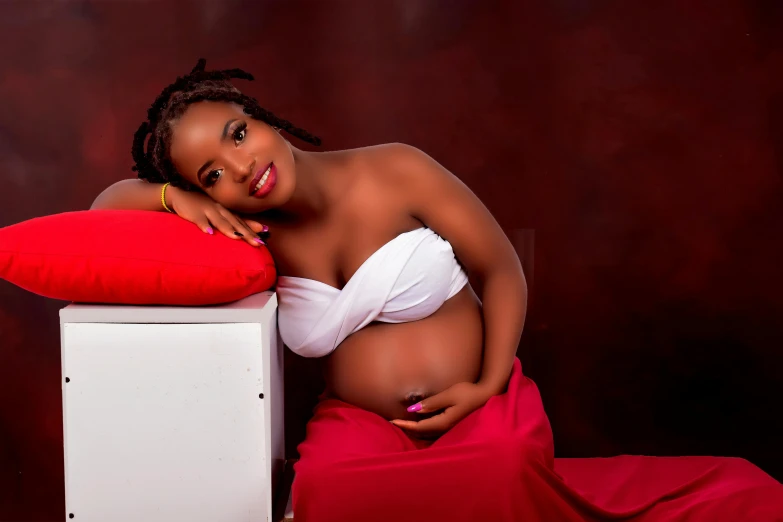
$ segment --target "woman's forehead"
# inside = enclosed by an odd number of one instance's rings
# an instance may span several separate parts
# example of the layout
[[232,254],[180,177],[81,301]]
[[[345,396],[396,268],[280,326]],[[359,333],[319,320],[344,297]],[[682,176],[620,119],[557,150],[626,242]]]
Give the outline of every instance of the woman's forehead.
[[172,133],[171,150],[172,156],[177,156],[177,150],[186,150],[207,147],[212,141],[215,146],[220,142],[222,130],[228,121],[246,116],[241,107],[235,104],[208,102],[201,102],[191,106],[180,118],[172,123]]
[[228,119],[240,117],[244,115],[243,108],[236,104],[221,102],[214,102],[204,101],[192,105],[186,110],[182,116],[172,123],[174,131],[186,130],[224,124]]

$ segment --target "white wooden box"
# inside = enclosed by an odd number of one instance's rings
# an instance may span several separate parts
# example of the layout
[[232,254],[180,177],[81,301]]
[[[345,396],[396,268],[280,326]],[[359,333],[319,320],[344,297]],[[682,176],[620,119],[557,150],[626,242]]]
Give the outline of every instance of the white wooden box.
[[60,311],[63,385],[66,520],[80,522],[271,521],[275,487],[284,463],[283,386],[283,346],[276,329],[277,294],[268,291],[228,305],[209,307],[168,307],[96,305],[70,305]]

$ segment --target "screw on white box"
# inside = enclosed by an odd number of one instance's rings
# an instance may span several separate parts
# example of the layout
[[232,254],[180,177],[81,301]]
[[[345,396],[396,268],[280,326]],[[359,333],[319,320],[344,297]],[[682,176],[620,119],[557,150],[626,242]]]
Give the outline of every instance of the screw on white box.
[[277,300],[274,292],[264,292],[228,305],[204,307],[128,306],[112,305],[70,305],[60,311],[62,355],[66,515],[68,520],[112,522],[139,521],[245,521],[272,520],[273,501],[284,463],[283,392],[283,344],[278,335],[276,322]]

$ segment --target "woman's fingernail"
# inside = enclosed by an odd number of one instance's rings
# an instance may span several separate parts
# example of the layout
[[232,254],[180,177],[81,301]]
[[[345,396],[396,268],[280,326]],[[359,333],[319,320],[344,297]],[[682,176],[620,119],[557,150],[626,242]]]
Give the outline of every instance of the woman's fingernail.
[[241,237],[243,237],[245,236],[241,233],[237,231],[234,231],[234,235]]
[[211,234],[213,234],[213,229],[211,227],[207,227],[206,232],[206,233]]
[[407,411],[412,413],[413,412],[417,412],[421,410],[422,408],[422,403],[417,403],[407,408]]
[[266,225],[263,225],[262,228],[262,232],[267,232],[269,229],[270,228]]
[[264,241],[259,238],[253,238],[254,241],[262,245],[265,245]]

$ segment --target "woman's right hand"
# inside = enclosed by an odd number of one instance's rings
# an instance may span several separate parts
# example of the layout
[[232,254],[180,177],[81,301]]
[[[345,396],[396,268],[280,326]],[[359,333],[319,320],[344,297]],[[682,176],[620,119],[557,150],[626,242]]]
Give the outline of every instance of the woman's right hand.
[[243,239],[249,244],[256,247],[265,243],[257,235],[266,231],[263,225],[255,221],[241,218],[207,196],[197,192],[186,191],[169,185],[166,192],[166,197],[169,207],[180,217],[195,224],[204,232],[210,234],[214,233],[213,227],[231,239]]

